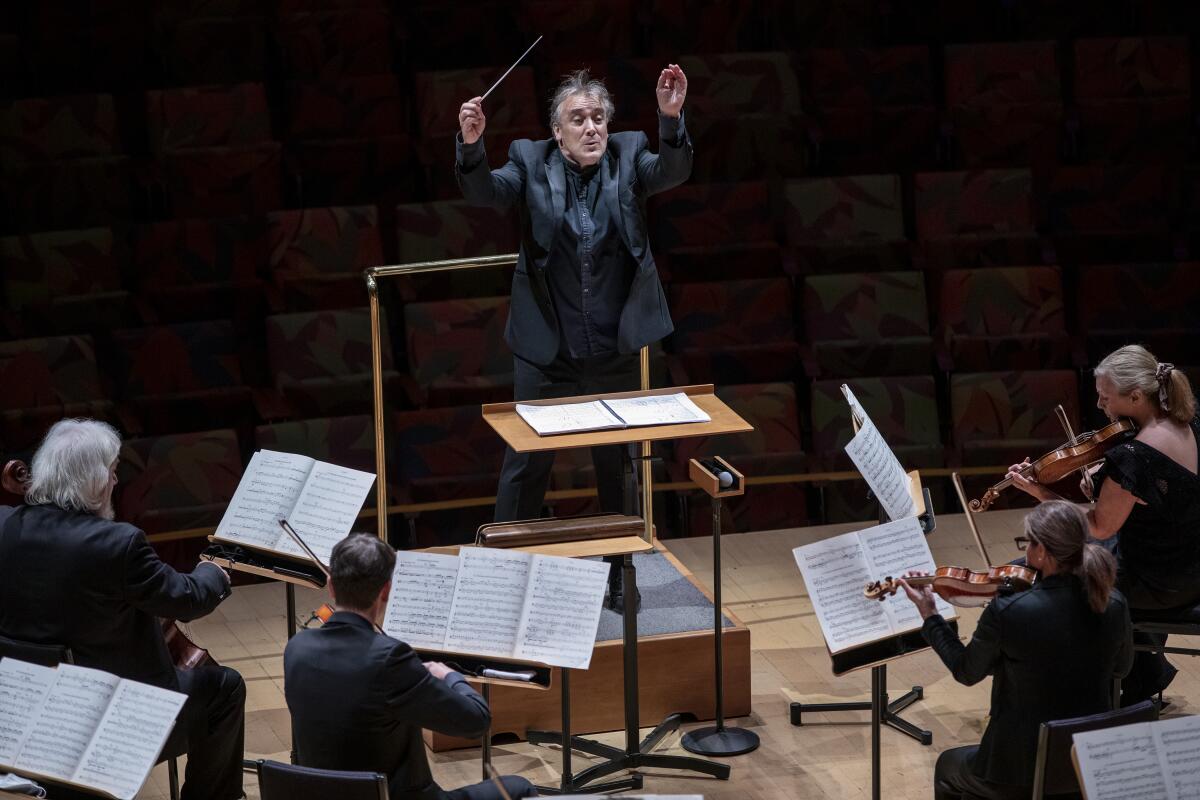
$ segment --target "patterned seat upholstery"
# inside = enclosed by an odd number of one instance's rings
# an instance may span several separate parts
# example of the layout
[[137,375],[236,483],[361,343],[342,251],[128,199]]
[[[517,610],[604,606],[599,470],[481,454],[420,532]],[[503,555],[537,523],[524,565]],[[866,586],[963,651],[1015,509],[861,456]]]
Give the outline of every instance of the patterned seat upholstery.
[[230,16],[187,16],[182,19],[166,19],[166,14],[160,12],[154,36],[155,50],[165,69],[168,85],[185,86],[212,84],[229,84],[250,81],[260,81],[265,77],[267,58],[266,23],[262,17],[250,15]]
[[403,135],[408,133],[410,114],[397,76],[389,74],[346,77],[288,84],[290,137],[303,140],[361,138]]
[[810,374],[825,376],[901,375],[927,372],[932,368],[934,351],[930,331],[924,276],[917,272],[885,272],[877,273],[810,276],[804,280],[804,319],[811,350]]
[[1195,334],[1200,325],[1200,264],[1195,262],[1116,264],[1090,266],[1082,271],[1079,282],[1078,323],[1086,338],[1088,362],[1094,364],[1112,351],[1125,344],[1140,343],[1163,358],[1176,363],[1200,363],[1200,343]]
[[384,264],[377,209],[373,206],[310,209],[278,212],[267,215],[268,264],[273,284],[281,292],[284,308],[299,311],[360,306],[366,297],[366,288],[361,273],[363,269]]
[[0,163],[12,166],[37,162],[85,158],[105,158],[118,155],[122,150],[117,131],[117,121],[113,95],[95,94],[60,97],[18,99],[0,110]]
[[[556,0],[519,0],[516,15],[527,39],[531,42],[544,32],[553,31],[553,35],[542,41],[538,47],[541,57],[551,60],[601,58],[611,53],[627,53],[633,50],[635,6],[634,0],[580,0],[566,5]],[[540,96],[549,97],[550,93],[543,92]]]
[[354,75],[372,75],[389,72],[392,67],[391,41],[393,22],[386,6],[382,4],[371,7],[329,9],[330,4],[321,4],[311,11],[284,14],[278,19],[275,36],[285,74],[296,79],[334,79]]
[[[406,263],[510,254],[515,254],[519,246],[519,223],[514,212],[485,207],[474,207],[461,200],[406,204],[396,207],[397,244],[399,263]],[[501,295],[510,291],[512,267],[464,272],[453,272],[401,278],[396,283],[405,301],[428,300]]]
[[670,287],[667,295],[676,329],[667,342],[674,359],[689,382],[723,384],[774,381],[795,381],[800,373],[800,349],[795,337],[792,286],[786,278],[677,284]]
[[285,166],[289,191],[294,193],[296,206],[309,207],[378,203],[382,205],[409,201],[423,194],[423,183],[416,157],[417,151],[411,138],[405,134],[398,135],[297,141],[289,144]]
[[127,221],[133,217],[137,208],[134,197],[132,162],[127,156],[114,156],[0,166],[0,228],[9,232],[79,228],[93,226],[107,226]]
[[[319,418],[257,426],[254,431],[254,449],[265,449],[298,454],[346,467],[376,474],[374,423],[371,415],[356,415],[339,417]],[[394,472],[389,477],[389,495],[394,502],[397,485]],[[374,485],[363,506],[371,509],[376,502]],[[360,522],[354,529],[365,529]]]
[[1170,228],[1178,201],[1178,176],[1174,170],[1157,164],[1130,164],[1110,167],[1094,166],[1061,167],[1052,174],[1046,191],[1050,229],[1059,259],[1064,263],[1084,263],[1099,264],[1125,261],[1172,260],[1175,256]]
[[832,178],[817,178],[789,181],[785,187],[784,223],[788,242],[794,254],[796,271],[802,274],[817,272],[854,272],[905,269],[910,263],[909,242],[905,239],[901,182],[898,175],[869,175]]
[[916,247],[922,267],[938,269],[961,267],[1037,264],[1053,256],[1049,243],[1043,243],[1037,233],[1033,175],[1030,169],[982,170],[922,173],[914,177],[914,200],[918,243]]
[[1007,267],[975,270],[948,270],[942,276],[939,306],[939,331],[947,359],[942,366],[956,371],[1005,369],[1010,370],[1082,366],[1082,357],[1074,352],[1066,330],[1061,272],[1055,267]]
[[420,389],[422,406],[448,406],[507,401],[512,398],[512,355],[504,340],[504,327],[509,311],[508,297],[494,297],[405,304],[404,312],[409,369]]
[[163,163],[165,189],[173,216],[177,218],[196,217],[223,217],[241,215],[260,215],[282,206],[281,181],[281,148],[276,142],[235,148],[215,147],[173,151],[165,155]]
[[264,86],[258,82],[228,86],[212,86],[151,91],[146,94],[146,110],[150,145],[157,152],[189,148],[234,147],[267,143],[272,140],[270,115]]

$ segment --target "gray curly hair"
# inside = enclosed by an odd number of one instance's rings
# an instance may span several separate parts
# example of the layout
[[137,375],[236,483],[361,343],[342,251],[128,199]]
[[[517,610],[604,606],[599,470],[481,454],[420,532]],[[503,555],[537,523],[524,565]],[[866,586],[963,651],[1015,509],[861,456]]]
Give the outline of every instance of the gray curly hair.
[[112,520],[113,512],[109,480],[110,468],[117,459],[121,443],[120,436],[113,427],[101,421],[88,419],[64,419],[54,424],[47,433],[33,457],[30,467],[31,479],[24,501],[29,505],[53,505],[65,510],[87,512]]
[[615,112],[615,107],[610,93],[602,80],[592,78],[588,69],[580,69],[566,75],[555,91],[550,103],[549,123],[552,130],[560,125],[562,108],[568,99],[576,95],[582,94],[600,103],[604,108],[606,119],[611,119]]

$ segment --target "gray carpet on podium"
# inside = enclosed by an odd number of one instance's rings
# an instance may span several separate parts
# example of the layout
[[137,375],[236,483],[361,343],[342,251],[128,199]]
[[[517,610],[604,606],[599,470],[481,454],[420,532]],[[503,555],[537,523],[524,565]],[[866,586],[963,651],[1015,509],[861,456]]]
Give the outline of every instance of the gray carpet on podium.
[[[642,602],[638,618],[638,637],[713,629],[713,607],[709,599],[686,578],[666,557],[657,552],[633,555]],[[596,641],[618,640],[622,638],[622,616],[606,608],[601,613]],[[724,627],[732,627],[733,622],[723,615]]]

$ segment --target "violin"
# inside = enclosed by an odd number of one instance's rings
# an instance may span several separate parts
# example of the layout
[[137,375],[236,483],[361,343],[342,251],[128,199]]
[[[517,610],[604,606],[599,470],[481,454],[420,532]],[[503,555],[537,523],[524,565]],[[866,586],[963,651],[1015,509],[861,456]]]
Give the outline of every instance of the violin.
[[[1036,570],[1023,566],[1007,564],[1000,566],[994,566],[985,571],[978,571],[956,566],[939,566],[933,575],[905,577],[905,581],[912,587],[928,585],[949,604],[961,607],[981,607],[986,605],[1001,591],[1008,593],[1030,589],[1036,579]],[[870,583],[864,590],[864,596],[869,599],[877,599],[881,601],[901,588],[900,581],[889,576],[883,580]]]
[[[1076,470],[1085,470],[1091,465],[1101,460],[1105,452],[1126,440],[1129,434],[1137,430],[1136,425],[1128,419],[1120,419],[1098,430],[1084,432],[1068,440],[1064,445],[1046,453],[1019,470],[1022,477],[1031,478],[1042,484],[1052,484],[1068,476]],[[969,501],[970,510],[974,512],[986,511],[999,496],[1000,492],[1012,485],[1012,479],[1008,477],[988,488],[980,499]]]
[[[162,631],[171,658],[177,668],[188,670],[203,666],[214,666],[218,664],[208,651],[191,641],[175,620],[161,618]],[[30,479],[30,474],[26,464],[18,460],[11,460],[6,463],[0,476],[0,486],[7,492],[19,497],[24,496]]]

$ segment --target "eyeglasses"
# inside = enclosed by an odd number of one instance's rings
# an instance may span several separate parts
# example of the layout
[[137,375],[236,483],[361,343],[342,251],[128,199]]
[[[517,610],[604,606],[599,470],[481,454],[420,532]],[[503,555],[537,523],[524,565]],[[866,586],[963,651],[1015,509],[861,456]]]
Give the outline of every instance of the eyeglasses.
[[1029,546],[1038,543],[1036,539],[1030,536],[1020,536],[1014,537],[1014,541],[1018,550],[1025,553]]

